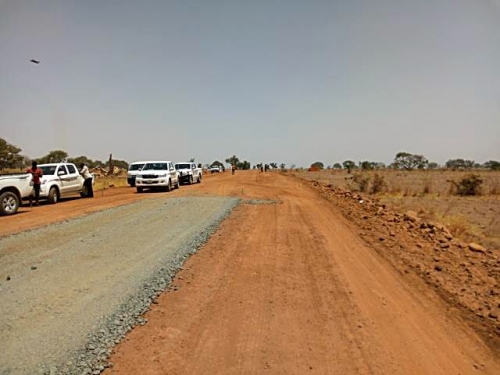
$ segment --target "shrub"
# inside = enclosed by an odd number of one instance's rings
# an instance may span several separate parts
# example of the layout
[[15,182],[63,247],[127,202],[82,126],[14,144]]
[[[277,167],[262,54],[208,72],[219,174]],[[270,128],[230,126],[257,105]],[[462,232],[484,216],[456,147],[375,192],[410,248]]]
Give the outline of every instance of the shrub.
[[363,176],[365,175],[359,173],[355,173],[352,177],[352,181],[356,184],[355,189],[356,190],[358,190],[362,192],[366,192],[367,190],[370,178],[369,176]]
[[383,176],[379,175],[376,173],[374,176],[371,189],[372,194],[375,194],[380,192],[384,189],[386,188],[386,183]]
[[480,194],[480,189],[483,182],[479,175],[473,174],[469,174],[457,182],[455,181],[449,181],[452,185],[456,194],[463,196],[474,196]]

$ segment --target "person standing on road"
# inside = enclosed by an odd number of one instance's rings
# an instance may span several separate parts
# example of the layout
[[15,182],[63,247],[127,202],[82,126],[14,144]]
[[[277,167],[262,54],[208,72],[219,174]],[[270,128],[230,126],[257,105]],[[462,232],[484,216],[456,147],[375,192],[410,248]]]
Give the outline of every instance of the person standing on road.
[[[41,184],[41,178],[43,175],[43,171],[39,168],[37,167],[37,163],[36,161],[32,161],[32,166],[26,170],[26,173],[28,173],[32,175],[32,181],[35,199],[35,205],[38,206],[39,204],[39,200]],[[32,205],[32,195],[30,194],[29,199],[29,203],[31,207]]]
[[91,175],[87,166],[83,163],[80,166],[80,174],[83,176],[84,180],[84,185],[86,193],[86,197],[88,198],[92,198],[93,196],[92,176]]
[[232,175],[234,175],[235,174],[236,166],[234,163],[231,165]]

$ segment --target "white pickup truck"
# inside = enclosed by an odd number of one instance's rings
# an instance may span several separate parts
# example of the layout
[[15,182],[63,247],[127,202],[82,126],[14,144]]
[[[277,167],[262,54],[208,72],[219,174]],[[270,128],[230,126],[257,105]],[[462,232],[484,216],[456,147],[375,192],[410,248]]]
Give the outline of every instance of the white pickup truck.
[[21,174],[17,175],[0,176],[0,215],[11,215],[17,212],[22,200],[29,197],[33,190],[31,183],[32,178],[31,174]]
[[138,193],[142,193],[145,188],[151,189],[161,189],[166,191],[170,191],[174,188],[179,189],[179,174],[174,167],[174,164],[170,161],[148,161],[136,175],[135,184]]
[[49,203],[57,203],[61,197],[63,197],[75,195],[86,196],[86,192],[84,189],[84,179],[80,174],[74,163],[52,163],[50,164],[42,164],[37,166],[43,171],[43,176],[41,180],[40,199],[47,199]]
[[196,181],[197,183],[201,183],[202,177],[202,168],[198,168],[195,163],[191,162],[186,162],[182,163],[176,163],[175,168],[179,173],[179,178],[181,183],[185,183],[192,184]]

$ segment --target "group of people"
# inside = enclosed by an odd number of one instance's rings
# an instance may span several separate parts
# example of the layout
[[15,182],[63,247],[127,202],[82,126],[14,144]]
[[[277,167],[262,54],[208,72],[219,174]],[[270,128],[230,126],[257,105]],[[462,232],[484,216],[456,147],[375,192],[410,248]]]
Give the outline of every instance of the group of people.
[[[39,206],[39,200],[43,173],[42,169],[38,167],[37,161],[32,161],[31,167],[26,170],[26,174],[27,173],[32,175],[32,179],[33,189],[35,201],[35,206]],[[86,193],[86,197],[91,198],[93,197],[92,177],[88,168],[84,163],[81,163],[79,172],[84,179],[84,186]],[[29,195],[29,202],[31,207],[33,203],[32,200],[32,195]]]

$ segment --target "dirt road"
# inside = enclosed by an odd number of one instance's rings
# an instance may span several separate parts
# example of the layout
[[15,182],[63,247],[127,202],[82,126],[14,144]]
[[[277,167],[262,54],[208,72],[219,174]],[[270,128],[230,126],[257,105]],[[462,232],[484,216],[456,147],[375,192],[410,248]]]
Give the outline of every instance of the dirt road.
[[[235,196],[247,200],[247,204],[240,204],[201,250],[190,258],[176,277],[173,287],[159,297],[145,316],[148,323],[132,330],[111,356],[112,368],[105,370],[105,374],[376,374],[499,374],[500,370],[498,353],[493,353],[460,317],[456,310],[449,306],[415,274],[403,272],[385,260],[358,236],[357,229],[328,202],[300,180],[274,173],[238,172],[233,177],[228,173],[210,176],[200,185],[182,188],[171,196]],[[73,205],[83,205],[84,199],[50,207],[38,207],[39,218],[64,217],[64,213],[58,216],[59,207],[68,213]],[[94,209],[99,209],[100,202],[110,205],[122,202],[117,199],[112,202],[93,201]],[[132,194],[127,188],[126,199],[144,199],[142,195]],[[0,225],[0,234],[15,231],[13,227]],[[24,229],[41,222],[33,219]],[[24,220],[16,218],[21,227]]]
[[282,201],[273,205],[240,205],[205,247],[188,261],[175,281],[178,290],[163,294],[147,316],[148,324],[133,331],[117,349],[111,360],[114,365],[106,374],[305,374],[453,374],[500,373],[499,360],[442,300],[414,275],[398,272],[360,239],[349,223],[324,200],[298,180],[277,174],[252,172],[219,176],[212,181],[211,191],[217,194]]

